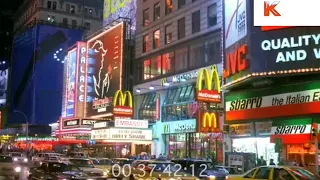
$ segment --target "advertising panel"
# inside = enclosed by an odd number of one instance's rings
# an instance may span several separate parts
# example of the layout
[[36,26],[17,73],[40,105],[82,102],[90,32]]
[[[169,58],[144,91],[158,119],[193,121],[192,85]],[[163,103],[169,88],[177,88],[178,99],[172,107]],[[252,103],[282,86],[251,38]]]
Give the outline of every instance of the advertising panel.
[[66,87],[66,117],[72,117],[74,116],[75,96],[76,91],[75,87],[76,69],[76,56],[77,51],[78,50],[74,49],[68,52],[67,62],[67,79],[65,79]]
[[110,130],[110,139],[117,140],[152,140],[152,130],[146,130],[128,129],[119,129],[113,128],[111,129]]
[[216,112],[217,113],[211,112],[200,112],[199,110],[198,115],[198,122],[197,124],[198,128],[197,132],[205,132],[203,133],[212,132],[220,132],[220,113]]
[[262,31],[261,27],[254,27],[253,32],[250,39],[252,44],[251,51],[252,58],[256,59],[252,65],[252,72],[271,72],[275,71],[277,73],[295,73],[312,72],[311,68],[320,68],[320,50],[319,46],[320,42],[320,27],[295,27],[266,31]]
[[171,122],[167,122],[163,123],[162,134],[182,133],[192,132],[196,132],[196,121],[195,119],[191,119],[189,120],[177,121]]
[[123,91],[119,90],[115,93],[113,101],[113,114],[115,118],[128,117],[132,117],[133,113],[133,100],[131,92],[129,91],[121,92]]
[[247,29],[248,25],[247,20],[247,10],[246,0],[224,0],[224,29],[225,33],[224,34],[225,44],[225,48],[229,47],[247,35]]
[[0,105],[5,105],[6,103],[7,95],[7,91],[8,75],[8,69],[4,69],[6,70],[0,70]]
[[230,137],[244,137],[253,136],[254,134],[254,127],[253,123],[244,123],[242,124],[234,124],[230,125],[229,130],[230,128]]
[[228,93],[225,94],[225,99],[226,121],[241,120],[259,119],[276,117],[287,116],[291,116],[309,114],[315,114],[320,113],[320,108],[313,108],[320,106],[320,81],[315,81],[317,82],[312,82],[293,85],[283,86],[279,88],[261,90],[257,91],[251,91]]
[[122,119],[115,119],[115,127],[124,128],[139,128],[137,129],[144,128],[148,128],[149,124],[148,126],[148,120],[138,120]]
[[87,101],[86,116],[96,116],[107,115],[112,114],[113,108],[113,97],[117,90],[121,90],[122,84],[122,73],[123,39],[124,24],[121,23],[117,25],[89,40],[87,44],[88,46],[88,62],[94,62],[92,67],[88,66],[88,80],[92,78],[93,86],[92,91],[87,90],[87,98],[85,98]]
[[131,19],[132,26],[131,29],[135,30],[136,28],[136,14],[137,4],[137,0],[122,0],[122,2],[118,0],[104,0],[103,22],[104,27],[113,21],[116,20],[120,17],[128,18]]

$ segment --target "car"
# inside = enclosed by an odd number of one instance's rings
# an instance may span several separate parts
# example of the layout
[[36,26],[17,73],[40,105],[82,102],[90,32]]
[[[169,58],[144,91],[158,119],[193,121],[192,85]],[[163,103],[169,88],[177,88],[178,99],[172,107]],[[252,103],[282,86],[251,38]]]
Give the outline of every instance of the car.
[[20,179],[20,177],[23,171],[23,167],[21,167],[17,161],[14,161],[14,158],[12,156],[6,155],[0,155],[0,176],[13,177],[16,179]]
[[39,167],[35,167],[30,169],[28,178],[29,180],[38,179],[46,179],[46,180],[50,179],[54,180],[65,179],[90,179],[90,177],[84,173],[78,168],[77,167],[70,164],[70,163],[65,162],[49,161],[51,162],[44,161]]
[[134,162],[133,161],[131,172],[127,172],[127,173],[123,175],[126,177],[130,174],[132,175],[128,178],[130,179],[134,179],[138,180],[145,179],[163,179],[178,180],[182,179],[191,180],[199,180],[199,178],[187,172],[180,168],[180,166],[170,161],[152,160],[138,160]]
[[319,178],[309,171],[297,166],[263,166],[255,168],[254,168],[245,173],[244,175],[234,176],[229,177],[230,180],[248,180],[258,179],[279,180],[318,180]]
[[111,159],[105,158],[94,158],[96,159],[92,159],[92,161],[95,167],[100,168],[107,171],[110,171],[113,165],[113,163]]
[[127,158],[113,158],[112,160],[113,164],[117,164],[121,166],[128,165],[130,165],[134,160]]
[[202,159],[196,159],[189,158],[185,159],[175,159],[171,161],[177,164],[175,165],[180,167],[178,168],[180,168],[193,175],[202,179],[205,178],[209,179],[210,178],[214,178],[217,180],[226,180],[228,177],[229,172],[224,168],[219,168],[214,166],[211,161],[206,160]]
[[32,157],[32,162],[36,165],[41,164],[39,163],[49,158],[50,157],[60,157],[64,155],[57,153],[37,153],[36,155]]
[[13,160],[19,162],[24,163],[28,163],[29,160],[28,159],[25,155],[24,153],[18,152],[9,152],[8,155],[13,157]]
[[77,167],[89,176],[95,178],[103,178],[107,177],[108,173],[108,172],[96,167],[95,166],[92,161],[91,159],[87,158],[69,158],[69,162],[70,162],[75,166]]
[[241,169],[240,171],[237,167],[223,166],[214,166],[217,168],[223,171],[224,171],[230,175],[238,175],[242,174]]
[[88,156],[83,152],[70,152],[66,154],[68,155],[66,156],[71,157],[84,158]]

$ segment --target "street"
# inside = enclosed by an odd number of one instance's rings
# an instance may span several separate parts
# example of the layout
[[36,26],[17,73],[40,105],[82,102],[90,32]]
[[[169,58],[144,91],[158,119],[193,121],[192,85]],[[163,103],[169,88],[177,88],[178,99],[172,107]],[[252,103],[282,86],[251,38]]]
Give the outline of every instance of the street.
[[[29,173],[28,175],[29,167],[26,165],[21,165],[21,171],[19,180],[27,180],[28,178],[28,177]],[[14,179],[14,177],[10,177],[2,176],[0,174],[0,180],[3,180]]]

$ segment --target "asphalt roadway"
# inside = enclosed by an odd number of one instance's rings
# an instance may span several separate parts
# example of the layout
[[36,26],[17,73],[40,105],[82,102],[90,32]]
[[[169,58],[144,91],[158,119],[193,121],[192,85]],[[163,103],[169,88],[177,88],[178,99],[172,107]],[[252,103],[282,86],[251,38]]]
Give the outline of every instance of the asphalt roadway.
[[[29,171],[29,166],[25,164],[26,165],[21,165],[20,168],[21,166],[21,170],[19,180],[26,180],[28,179]],[[14,177],[12,177],[0,176],[0,180],[5,180],[14,179]]]

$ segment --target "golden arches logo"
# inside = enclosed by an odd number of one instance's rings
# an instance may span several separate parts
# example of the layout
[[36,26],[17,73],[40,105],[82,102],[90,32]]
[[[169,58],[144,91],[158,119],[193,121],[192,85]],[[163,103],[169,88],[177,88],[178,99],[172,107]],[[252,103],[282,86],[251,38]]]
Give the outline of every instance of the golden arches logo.
[[161,86],[165,86],[165,85],[167,82],[167,78],[162,78],[161,81]]
[[114,94],[113,106],[117,106],[117,103],[119,103],[119,106],[125,106],[128,98],[128,105],[131,109],[133,106],[133,100],[132,95],[130,91],[125,91],[124,94],[121,90],[117,90],[119,91],[116,91],[115,96]]
[[219,117],[214,113],[210,113],[206,112],[203,116],[201,125],[200,130],[202,132],[215,132],[219,130],[219,129],[218,125],[219,127],[218,121]]
[[221,87],[220,78],[218,73],[218,69],[216,65],[214,65],[210,67],[210,73],[206,68],[199,70],[197,80],[197,90],[200,91],[202,90],[202,85],[203,75],[204,77],[205,85],[207,90],[212,90],[212,84],[214,81],[215,89],[219,94],[221,91]]

